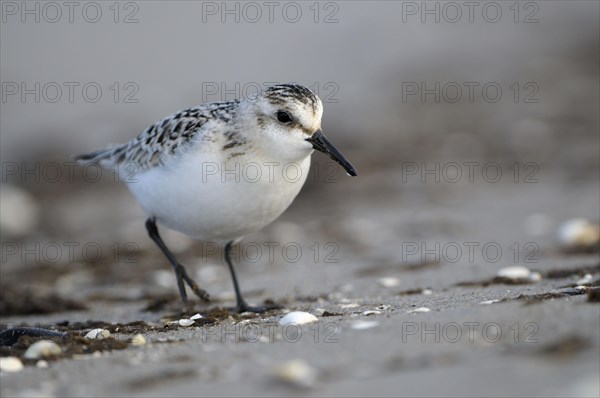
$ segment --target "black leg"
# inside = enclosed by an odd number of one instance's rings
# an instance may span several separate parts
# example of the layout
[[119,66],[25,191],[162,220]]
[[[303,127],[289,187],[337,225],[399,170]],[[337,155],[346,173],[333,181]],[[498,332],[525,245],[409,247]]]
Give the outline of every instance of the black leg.
[[246,312],[250,312],[259,313],[264,312],[268,310],[280,308],[280,307],[276,305],[260,306],[249,306],[242,297],[238,282],[234,268],[230,256],[230,251],[234,241],[230,241],[224,246],[224,251],[225,259],[229,268],[231,275],[235,291],[237,304],[234,310],[239,313]]
[[146,220],[146,227],[150,237],[157,245],[165,255],[173,267],[175,271],[178,286],[181,298],[184,303],[187,303],[187,294],[185,289],[184,280],[192,290],[199,298],[205,302],[209,302],[209,294],[204,290],[198,287],[194,280],[188,275],[184,266],[177,262],[177,261],[173,255],[166,246],[159,235],[155,220],[153,217]]

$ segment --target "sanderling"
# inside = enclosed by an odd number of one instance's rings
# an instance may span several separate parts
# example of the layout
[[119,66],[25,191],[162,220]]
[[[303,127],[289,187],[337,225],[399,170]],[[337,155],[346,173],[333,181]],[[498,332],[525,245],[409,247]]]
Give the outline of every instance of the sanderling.
[[199,240],[224,243],[224,256],[231,274],[237,300],[236,311],[261,312],[268,308],[249,306],[242,297],[230,256],[232,244],[242,239],[245,235],[259,230],[274,220],[289,206],[300,190],[307,176],[314,148],[326,154],[341,165],[349,175],[356,176],[356,170],[321,132],[322,102],[310,89],[295,84],[273,85],[262,92],[241,100],[204,104],[181,111],[154,124],[127,143],[76,157],[81,162],[99,163],[103,167],[129,176],[125,181],[147,214],[146,227],[150,237],[158,246],[174,268],[181,297],[186,304],[187,296],[184,281],[204,302],[209,300],[207,292],[199,287],[175,258],[160,237],[156,222]]

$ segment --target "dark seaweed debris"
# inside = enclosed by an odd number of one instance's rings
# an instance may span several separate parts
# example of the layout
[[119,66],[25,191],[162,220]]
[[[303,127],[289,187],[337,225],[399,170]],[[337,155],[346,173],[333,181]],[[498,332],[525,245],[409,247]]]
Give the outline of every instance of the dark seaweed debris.
[[55,337],[62,338],[67,336],[67,334],[59,331],[41,328],[27,327],[17,327],[0,332],[0,346],[10,346],[14,345],[18,341],[21,336],[38,337]]

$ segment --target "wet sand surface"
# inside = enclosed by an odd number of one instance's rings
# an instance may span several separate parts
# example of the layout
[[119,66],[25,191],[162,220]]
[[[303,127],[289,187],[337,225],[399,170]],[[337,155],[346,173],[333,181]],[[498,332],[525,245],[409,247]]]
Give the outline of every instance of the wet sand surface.
[[[600,343],[598,298],[600,263],[596,250],[566,252],[556,240],[556,230],[562,221],[580,215],[598,220],[598,182],[596,174],[575,179],[558,173],[539,173],[537,183],[516,183],[510,179],[494,183],[424,183],[414,179],[402,182],[399,169],[373,169],[354,179],[341,176],[332,184],[310,183],[286,214],[262,232],[246,237],[239,247],[239,278],[250,303],[275,302],[284,308],[261,314],[234,314],[226,310],[235,304],[227,269],[212,246],[195,245],[182,236],[165,232],[165,239],[201,286],[211,292],[212,302],[205,305],[194,299],[192,307],[182,310],[170,266],[145,235],[142,212],[123,187],[109,182],[71,189],[68,208],[48,194],[40,199],[41,207],[59,221],[44,242],[96,242],[104,252],[91,259],[76,251],[74,262],[62,255],[60,261],[9,256],[2,269],[1,327],[36,326],[67,332],[67,338],[54,338],[63,353],[44,362],[24,358],[25,351],[38,338],[24,337],[10,347],[1,347],[0,355],[21,357],[26,367],[20,372],[1,374],[1,396],[512,396],[598,396]],[[305,311],[318,317],[317,324],[280,326],[279,321],[288,311]],[[499,270],[520,265],[537,274],[535,278],[517,281],[497,276]],[[95,327],[110,330],[111,338],[99,341],[82,338]],[[170,322],[198,313],[204,316],[187,328]],[[62,217],[68,213],[95,226],[84,229]],[[134,345],[131,339],[143,334],[146,344]],[[105,195],[120,203],[118,207],[101,198]],[[275,242],[271,255],[263,242]]]

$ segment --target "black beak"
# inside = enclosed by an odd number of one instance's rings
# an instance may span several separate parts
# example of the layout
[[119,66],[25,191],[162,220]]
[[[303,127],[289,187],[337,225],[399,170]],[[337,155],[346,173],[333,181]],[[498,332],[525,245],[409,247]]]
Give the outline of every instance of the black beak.
[[353,165],[345,158],[325,136],[319,129],[311,137],[305,140],[312,144],[314,149],[326,154],[332,159],[342,166],[350,176],[357,176],[357,172]]

